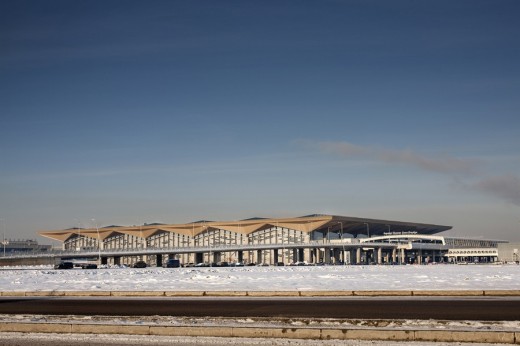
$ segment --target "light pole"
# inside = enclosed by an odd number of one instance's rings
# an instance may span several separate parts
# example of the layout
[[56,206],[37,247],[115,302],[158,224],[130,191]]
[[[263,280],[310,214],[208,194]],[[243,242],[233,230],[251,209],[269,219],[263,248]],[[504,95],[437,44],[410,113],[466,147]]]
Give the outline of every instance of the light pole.
[[98,240],[98,259],[100,266],[101,264],[101,247],[100,236],[99,229],[97,223],[95,219],[91,219],[94,223],[96,228]]
[[367,229],[367,237],[370,238],[370,233],[369,224],[365,222],[364,224],[366,225]]
[[214,232],[213,235],[213,240],[211,240],[210,234],[208,228],[204,222],[204,227],[207,234],[209,247],[210,251],[209,252],[209,265],[211,268],[213,263],[212,252],[212,247],[214,244],[215,239],[214,236]]
[[7,256],[6,255],[6,246],[9,242],[5,240],[6,232],[6,222],[4,218],[0,218],[3,222],[3,239],[2,243],[3,247],[3,257]]
[[[192,246],[194,249],[195,245],[195,237],[194,232],[195,234],[194,227],[195,223],[193,221],[192,224],[192,229],[191,238],[188,242],[188,244],[189,246],[191,241],[192,242]],[[193,262],[195,266],[196,264],[196,254],[197,253],[193,252]],[[188,254],[188,261],[189,263],[190,255],[190,254]]]
[[[281,229],[281,234],[282,252],[282,261],[285,265],[285,250],[284,241],[284,237],[283,226]],[[278,221],[276,221],[276,234],[278,233],[279,227]],[[277,257],[276,262],[277,262],[278,262],[278,258]],[[276,265],[277,263],[275,263],[275,264]]]
[[343,255],[342,253],[343,260],[343,264],[346,265],[345,252],[345,246],[343,236],[343,223],[338,221],[338,222],[340,225],[341,241],[343,249]]
[[79,220],[79,218],[77,218],[78,226],[78,238],[76,248],[77,251],[81,251],[81,224]]

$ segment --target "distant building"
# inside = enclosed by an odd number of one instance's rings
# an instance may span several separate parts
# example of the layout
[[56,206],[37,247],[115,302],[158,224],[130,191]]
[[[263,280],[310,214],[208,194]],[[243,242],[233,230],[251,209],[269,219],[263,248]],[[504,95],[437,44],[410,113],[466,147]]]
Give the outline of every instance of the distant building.
[[50,245],[40,245],[36,240],[26,239],[5,239],[5,241],[0,242],[2,246],[0,250],[3,254],[5,248],[5,253],[8,254],[16,252],[43,252],[50,251],[52,246]]
[[520,262],[520,242],[516,242],[514,243],[506,243],[498,244],[498,260],[504,262],[516,262],[516,263]]
[[497,245],[502,241],[446,237],[437,235],[452,228],[452,226],[315,214],[293,218],[255,218],[231,221],[200,221],[184,224],[146,224],[139,226],[110,226],[92,229],[73,228],[65,230],[40,232],[39,235],[63,242],[63,250],[72,253],[97,252],[103,264],[131,264],[143,259],[150,264],[162,265],[164,257],[179,259],[182,264],[215,263],[267,264],[275,265],[305,262],[319,264],[419,264],[445,262],[492,262],[497,260]]

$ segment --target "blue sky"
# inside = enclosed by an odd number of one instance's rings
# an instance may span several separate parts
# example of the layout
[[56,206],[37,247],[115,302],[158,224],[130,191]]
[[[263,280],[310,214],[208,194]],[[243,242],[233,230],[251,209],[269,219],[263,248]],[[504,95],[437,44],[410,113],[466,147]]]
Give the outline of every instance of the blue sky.
[[323,213],[453,225],[450,235],[520,240],[520,30],[518,1],[158,1],[11,1],[0,2],[0,215],[10,238],[34,238],[37,231],[77,226],[92,227],[94,218],[99,225],[130,225],[148,222],[183,223],[201,219],[230,220],[256,216],[279,217]]

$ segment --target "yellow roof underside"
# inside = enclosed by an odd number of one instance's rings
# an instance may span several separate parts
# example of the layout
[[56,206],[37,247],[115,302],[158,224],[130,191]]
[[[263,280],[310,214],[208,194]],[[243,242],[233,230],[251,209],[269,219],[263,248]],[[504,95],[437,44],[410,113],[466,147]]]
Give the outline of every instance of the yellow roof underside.
[[254,232],[272,227],[279,227],[288,228],[308,233],[323,226],[332,220],[334,216],[325,215],[321,216],[315,216],[292,218],[270,219],[260,219],[236,221],[214,222],[203,222],[184,224],[169,224],[153,225],[133,226],[127,227],[123,226],[103,228],[75,229],[48,231],[44,231],[38,232],[41,236],[60,241],[64,241],[75,234],[80,234],[87,237],[105,239],[116,233],[132,235],[137,237],[146,238],[159,231],[171,232],[192,237],[211,229],[220,229],[246,235]]

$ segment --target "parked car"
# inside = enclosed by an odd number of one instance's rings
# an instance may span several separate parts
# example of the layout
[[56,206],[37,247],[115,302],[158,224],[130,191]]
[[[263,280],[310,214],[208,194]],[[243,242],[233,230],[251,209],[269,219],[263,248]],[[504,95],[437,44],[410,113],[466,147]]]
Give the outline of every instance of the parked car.
[[74,266],[73,262],[60,262],[59,264],[55,264],[54,269],[73,269],[74,267]]
[[133,268],[146,268],[147,266],[146,262],[142,261],[137,261],[139,262],[134,263]]
[[97,265],[93,263],[83,263],[85,264],[81,264],[81,268],[84,269],[97,269]]
[[181,267],[180,260],[176,259],[169,259],[165,264],[164,266],[168,268],[177,268]]

